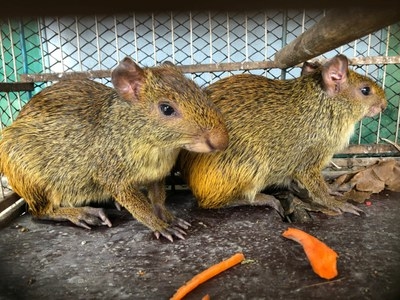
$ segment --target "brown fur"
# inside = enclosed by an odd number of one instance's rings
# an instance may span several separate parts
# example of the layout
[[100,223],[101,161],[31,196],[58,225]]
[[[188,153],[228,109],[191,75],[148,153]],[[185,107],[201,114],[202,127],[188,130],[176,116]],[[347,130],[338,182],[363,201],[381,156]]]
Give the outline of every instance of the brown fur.
[[[115,89],[91,80],[72,80],[58,82],[38,93],[25,105],[15,122],[3,131],[0,146],[0,171],[5,174],[14,191],[26,200],[33,215],[38,217],[59,220],[68,220],[87,229],[90,225],[111,224],[102,211],[80,207],[92,202],[102,202],[112,197],[129,211],[139,221],[155,232],[172,240],[172,234],[181,238],[187,223],[172,216],[164,206],[165,195],[163,180],[170,171],[181,148],[197,151],[209,152],[225,149],[229,140],[221,114],[195,83],[184,76],[176,67],[169,65],[143,69],[126,57],[113,72],[112,78]],[[174,115],[164,115],[160,108],[160,104],[167,104],[175,110]],[[148,198],[139,189],[144,186],[149,189]]]
[[[339,55],[323,66],[317,66],[316,70],[304,72],[304,76],[290,80],[273,80],[257,75],[235,75],[220,80],[208,86],[206,90],[210,97],[223,113],[231,140],[226,151],[211,154],[181,153],[178,163],[181,172],[202,208],[215,208],[243,204],[259,205],[266,198],[260,197],[260,191],[271,186],[289,186],[293,180],[306,189],[314,204],[337,211],[347,211],[356,213],[353,207],[335,200],[330,195],[327,187],[321,175],[322,168],[327,164],[335,153],[347,145],[355,124],[366,115],[373,115],[386,107],[386,100],[383,90],[369,78],[347,69],[347,58]],[[366,86],[371,88],[371,96],[363,96],[360,89]]]

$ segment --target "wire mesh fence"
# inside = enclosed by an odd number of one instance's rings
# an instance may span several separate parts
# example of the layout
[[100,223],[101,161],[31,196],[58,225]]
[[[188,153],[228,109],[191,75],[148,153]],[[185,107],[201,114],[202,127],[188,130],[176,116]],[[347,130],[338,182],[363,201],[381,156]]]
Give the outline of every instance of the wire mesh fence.
[[[75,72],[112,69],[126,56],[130,56],[142,66],[153,66],[167,60],[179,65],[189,65],[273,61],[274,54],[320,20],[325,14],[324,10],[279,10],[256,12],[192,12],[130,13],[110,16],[104,15],[13,19],[0,21],[0,82],[18,82],[22,74],[32,74]],[[378,118],[361,120],[350,143],[359,144],[379,143],[382,137],[398,144],[400,117],[399,99],[400,87],[400,64],[368,64],[353,66],[356,71],[371,77],[384,87],[389,103],[388,107]],[[383,57],[400,55],[400,24],[394,24],[324,54],[321,58],[329,58],[338,53],[342,53],[349,57]],[[195,72],[187,74],[202,87],[218,79],[231,75],[245,72],[263,75],[269,78],[291,79],[300,75],[300,68],[294,67],[283,70],[276,68],[245,69],[224,71]],[[0,110],[1,116],[0,129],[11,124],[24,104],[36,93],[52,82],[36,82],[34,91],[12,92],[0,92]],[[94,79],[110,85],[109,78],[96,78]]]

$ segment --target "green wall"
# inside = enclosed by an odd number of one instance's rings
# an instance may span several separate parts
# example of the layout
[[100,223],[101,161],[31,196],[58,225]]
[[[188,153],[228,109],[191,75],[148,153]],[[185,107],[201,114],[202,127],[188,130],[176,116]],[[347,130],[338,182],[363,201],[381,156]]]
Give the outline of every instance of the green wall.
[[[0,21],[0,70],[0,82],[15,82],[19,81],[19,75],[26,73],[38,73],[43,72],[43,68],[41,56],[41,51],[38,26],[37,20],[11,20],[8,22]],[[17,115],[20,108],[28,101],[31,96],[31,92],[12,92],[10,93],[0,92],[0,104],[1,122],[2,126],[8,126]]]

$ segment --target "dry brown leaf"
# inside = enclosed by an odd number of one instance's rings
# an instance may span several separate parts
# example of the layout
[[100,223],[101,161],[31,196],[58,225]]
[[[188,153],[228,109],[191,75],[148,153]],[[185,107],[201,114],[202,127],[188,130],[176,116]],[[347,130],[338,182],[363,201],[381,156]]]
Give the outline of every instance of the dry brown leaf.
[[396,166],[397,162],[397,161],[393,159],[394,160],[390,160],[379,162],[379,163],[372,166],[371,168],[374,172],[377,177],[382,181],[385,182],[392,177],[393,173],[393,168]]
[[354,175],[353,173],[349,174],[344,174],[338,177],[334,180],[334,182],[329,185],[331,192],[347,192],[353,188],[354,186],[354,184],[352,184],[349,182]]
[[385,187],[385,182],[381,181],[375,174],[374,170],[370,168],[357,173],[352,179],[351,182],[354,183],[355,189],[358,191],[377,193],[381,192]]
[[346,183],[352,178],[354,174],[344,174],[340,176],[335,179],[335,185],[336,183],[338,187],[339,186]]
[[394,166],[392,175],[386,182],[386,188],[391,191],[398,192],[400,192],[400,163],[398,163],[396,164],[398,165]]
[[345,199],[352,200],[356,202],[361,203],[365,202],[365,200],[369,199],[372,193],[370,192],[365,192],[353,190],[350,191],[345,193],[344,196]]
[[350,199],[361,203],[370,197],[372,193],[378,193],[386,189],[397,192],[398,190],[400,193],[400,162],[394,159],[390,160],[382,161],[357,172],[343,175],[338,177],[331,186],[337,191],[345,192],[343,197],[346,199]]

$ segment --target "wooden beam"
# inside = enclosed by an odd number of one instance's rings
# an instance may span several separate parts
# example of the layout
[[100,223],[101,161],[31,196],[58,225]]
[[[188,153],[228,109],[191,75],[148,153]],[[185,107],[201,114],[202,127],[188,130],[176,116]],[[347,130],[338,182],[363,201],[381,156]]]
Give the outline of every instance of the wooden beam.
[[367,157],[365,158],[348,158],[342,159],[334,158],[331,160],[331,164],[322,170],[322,174],[326,180],[330,180],[338,177],[345,174],[350,174],[358,171],[363,170],[373,165],[383,161],[394,160],[398,161],[400,164],[400,157]]
[[337,8],[328,11],[325,17],[275,54],[274,60],[279,68],[285,68],[294,66],[350,42],[367,35],[387,26],[395,23],[400,20],[400,14],[398,10],[392,9],[377,9],[371,10],[371,8],[352,8],[348,9],[342,8]]
[[272,61],[260,61],[256,62],[241,62],[223,63],[207,64],[185,65],[179,66],[184,73],[192,73],[213,72],[222,72],[231,71],[246,70],[265,69],[276,68],[276,64]]
[[7,225],[14,219],[22,214],[26,212],[26,202],[15,193],[11,193],[11,194],[7,196],[3,199],[0,202],[1,206],[0,211],[0,228],[4,228]]
[[21,198],[19,195],[14,192],[11,192],[10,194],[4,197],[4,199],[0,199],[0,212],[4,211],[7,208],[16,202]]
[[[278,68],[277,62],[272,61],[260,61],[256,62],[224,63],[206,64],[184,65],[178,65],[177,67],[181,69],[183,73],[189,73],[194,74],[194,73],[217,72],[225,72],[243,70],[253,70]],[[111,74],[111,70],[92,70],[94,71],[80,72],[50,73],[32,74],[20,74],[20,82],[50,82],[68,79],[99,78],[110,78]],[[350,65],[359,65],[392,64],[400,64],[400,56],[376,56],[372,57],[360,57],[350,58]],[[297,67],[301,67],[302,63],[297,65]],[[319,62],[323,63],[323,59]]]
[[367,157],[361,158],[357,157],[347,158],[333,158],[330,165],[324,168],[324,170],[330,170],[351,169],[356,170],[368,167],[377,163],[383,161],[395,160],[400,162],[400,157],[396,157],[392,156],[393,157]]
[[[177,65],[177,67],[181,69],[183,73],[193,73],[216,72],[220,72],[241,70],[264,69],[272,68],[276,67],[274,61],[260,61],[258,62],[246,62],[224,63],[206,64],[184,65]],[[80,72],[50,73],[34,74],[21,74],[19,79],[23,82],[47,82],[63,80],[68,79],[99,78],[111,78],[111,70],[92,70],[94,71]],[[400,62],[400,55],[399,60]]]
[[346,148],[342,150],[339,154],[361,154],[359,155],[366,154],[399,154],[399,152],[394,145],[388,144],[354,144],[350,145]]
[[50,82],[63,80],[70,79],[77,79],[92,78],[90,79],[99,78],[109,78],[111,75],[111,70],[92,70],[94,71],[80,72],[73,72],[55,73],[21,74],[20,77],[20,81],[25,82]]

